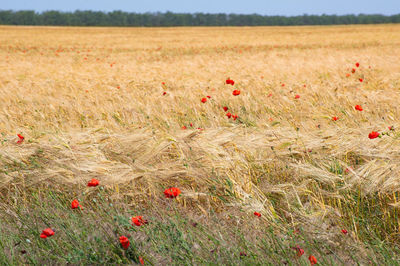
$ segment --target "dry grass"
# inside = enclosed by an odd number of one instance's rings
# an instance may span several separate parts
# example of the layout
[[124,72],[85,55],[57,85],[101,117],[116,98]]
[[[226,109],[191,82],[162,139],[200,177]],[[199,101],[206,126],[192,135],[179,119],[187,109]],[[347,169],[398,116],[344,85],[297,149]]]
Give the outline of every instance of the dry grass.
[[[371,131],[388,132],[387,126],[400,127],[400,44],[400,26],[394,25],[375,26],[299,27],[223,28],[175,28],[155,29],[99,28],[0,27],[0,132],[2,136],[0,148],[0,181],[3,191],[46,184],[83,190],[87,180],[94,177],[115,191],[115,196],[123,195],[134,205],[150,197],[160,197],[162,189],[169,185],[179,186],[183,190],[182,203],[197,209],[205,215],[211,210],[223,213],[229,206],[239,206],[251,212],[260,211],[268,222],[285,219],[294,227],[305,223],[324,228],[327,240],[340,231],[342,225],[347,227],[355,239],[362,237],[362,224],[356,218],[378,218],[367,222],[382,239],[398,242],[400,222],[398,215],[400,183],[400,135],[397,130],[382,138],[371,140],[367,136]],[[233,78],[242,95],[232,96],[233,87],[224,83],[227,77]],[[228,106],[231,112],[240,115],[238,120],[227,119],[222,106]],[[22,145],[15,144],[17,132],[27,137]],[[356,73],[346,77],[357,61],[361,64]],[[204,104],[199,100],[207,95],[213,97]],[[362,105],[364,112],[353,110],[356,104]],[[332,116],[339,116],[339,121],[332,121]],[[293,99],[297,93],[301,99]]]

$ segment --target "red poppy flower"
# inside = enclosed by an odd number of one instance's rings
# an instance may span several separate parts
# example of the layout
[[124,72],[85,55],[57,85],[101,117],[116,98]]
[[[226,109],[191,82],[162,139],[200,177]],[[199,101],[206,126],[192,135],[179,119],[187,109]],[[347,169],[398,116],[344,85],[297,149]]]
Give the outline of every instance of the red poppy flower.
[[363,82],[363,79],[361,78],[358,80],[361,82]]
[[309,259],[311,265],[317,264],[317,259],[312,255],[310,255],[308,259]]
[[168,93],[164,91],[163,94],[164,95],[166,95]]
[[304,254],[304,250],[302,249],[298,246],[294,247],[291,248],[297,251],[297,256],[300,257]]
[[171,188],[165,190],[164,193],[167,198],[175,198],[181,193],[180,189],[175,187],[171,187]]
[[224,111],[226,112],[228,109],[229,108],[225,106],[224,108],[223,106]]
[[355,64],[357,68],[358,66],[359,68],[360,64],[358,62]]
[[257,212],[254,212],[254,215],[258,217],[261,217],[261,213]]
[[370,132],[368,136],[369,138],[370,139],[374,139],[380,136],[380,133],[373,131],[371,133]]
[[54,231],[50,228],[48,228],[44,230],[43,229],[42,233],[48,236],[53,236],[54,235]]
[[142,257],[140,256],[139,255],[139,260],[142,266],[143,264],[144,266],[144,261]]
[[272,95],[272,93],[268,94],[268,97],[271,97]]
[[212,97],[210,96],[205,96],[210,99]]
[[232,114],[229,112],[225,115],[229,118],[231,118]]
[[297,256],[300,257],[305,253],[303,249],[299,248],[297,250]]
[[165,85],[165,82],[162,82],[162,85]]
[[301,96],[297,94],[296,96],[295,94],[295,99],[299,99],[300,97]]
[[346,77],[350,77],[350,74],[348,73],[347,72]]
[[24,136],[20,135],[22,134],[17,134],[18,138],[17,144],[21,144],[24,140]]
[[88,184],[89,187],[95,187],[99,185],[99,180],[98,180],[94,178],[90,180]]
[[42,238],[46,238],[54,235],[54,231],[50,228],[46,228],[48,229],[44,229],[41,234],[40,237]]
[[363,109],[360,105],[356,105],[355,108],[355,109],[359,111],[363,111]]
[[140,226],[144,224],[148,224],[148,221],[146,220],[144,220],[142,216],[138,216],[130,218],[132,219],[132,223],[136,225],[136,226]]
[[128,249],[128,248],[130,244],[130,242],[128,238],[124,236],[121,236],[119,239],[119,240],[121,244],[124,249]]
[[353,74],[355,73],[356,69],[353,68],[351,71]]
[[234,90],[232,94],[235,96],[241,95],[240,94],[240,90]]
[[190,127],[193,127],[193,123],[190,123]]
[[207,102],[207,98],[202,98],[201,101],[202,103],[206,103]]
[[181,128],[182,130],[186,130],[188,128],[186,126],[182,126]]
[[120,89],[120,86],[117,86],[117,89]]
[[235,121],[238,117],[238,115],[232,115],[233,120]]
[[333,121],[337,121],[338,119],[339,118],[335,116],[333,117],[332,118]]
[[74,209],[81,207],[78,201],[79,200],[74,199],[76,200],[73,200],[71,204],[71,208]]
[[286,86],[284,85],[286,84],[281,84],[282,87]]
[[232,80],[228,78],[226,81],[226,84],[229,84],[233,86],[235,82]]
[[393,126],[389,126],[388,129],[392,131],[394,130],[394,127]]
[[346,229],[342,229],[341,232],[346,235],[347,233],[348,235],[348,231]]

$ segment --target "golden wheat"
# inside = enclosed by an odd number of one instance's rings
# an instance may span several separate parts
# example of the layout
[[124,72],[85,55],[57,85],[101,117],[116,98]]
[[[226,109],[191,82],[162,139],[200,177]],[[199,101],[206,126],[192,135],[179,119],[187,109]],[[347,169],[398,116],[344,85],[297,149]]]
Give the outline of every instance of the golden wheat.
[[[3,189],[47,184],[84,186],[89,179],[96,178],[119,193],[136,200],[159,195],[162,187],[174,184],[182,189],[184,202],[198,207],[206,213],[211,204],[218,206],[223,196],[230,195],[237,199],[229,202],[254,211],[261,211],[267,219],[300,217],[339,215],[343,204],[352,200],[343,196],[343,191],[358,190],[365,195],[385,195],[384,210],[400,206],[395,193],[400,191],[400,136],[396,130],[382,138],[371,140],[367,136],[371,131],[388,132],[388,126],[400,126],[400,26],[394,25],[373,26],[218,28],[75,28],[39,27],[0,27],[0,141],[0,183]],[[226,118],[223,105],[240,118],[236,121]],[[25,142],[16,145],[16,133],[25,135]],[[236,82],[234,87],[224,83],[228,76]],[[362,113],[353,109],[356,103],[364,106]],[[231,95],[234,88],[241,90],[240,97]],[[32,158],[39,160],[40,167],[33,167]],[[207,96],[212,97],[204,104],[199,100]],[[339,166],[340,171],[332,171],[332,164]],[[347,77],[353,67],[357,71]],[[331,121],[336,115],[339,121]]]

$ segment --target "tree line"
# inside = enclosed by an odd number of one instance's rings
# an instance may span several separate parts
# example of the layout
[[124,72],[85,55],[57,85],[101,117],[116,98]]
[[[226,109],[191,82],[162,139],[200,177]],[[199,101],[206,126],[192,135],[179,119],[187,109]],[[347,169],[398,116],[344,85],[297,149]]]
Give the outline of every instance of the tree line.
[[232,14],[180,13],[164,12],[166,13],[131,13],[120,11],[107,12],[87,11],[64,12],[54,11],[48,11],[40,13],[32,11],[22,11],[0,10],[0,25],[40,25],[63,26],[130,26],[153,27],[176,26],[281,26],[304,25],[332,25],[365,24],[400,23],[400,14],[388,16],[376,14],[342,15],[310,15],[292,16],[288,17],[284,16],[266,16],[255,14],[246,15],[242,14]]

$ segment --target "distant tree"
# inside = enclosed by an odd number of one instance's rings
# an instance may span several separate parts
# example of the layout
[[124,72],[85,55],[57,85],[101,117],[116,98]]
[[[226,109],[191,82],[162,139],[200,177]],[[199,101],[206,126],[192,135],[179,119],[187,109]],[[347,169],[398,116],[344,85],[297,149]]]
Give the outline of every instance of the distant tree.
[[33,11],[20,11],[0,10],[0,25],[48,25],[71,26],[142,26],[146,27],[155,26],[271,26],[310,25],[336,25],[361,24],[400,23],[400,14],[390,16],[386,16],[377,14],[369,15],[362,14],[356,15],[346,15],[340,16],[323,14],[319,16],[313,15],[307,15],[287,17],[283,16],[264,16],[256,14],[245,15],[241,14],[215,14],[195,13],[196,14],[166,12],[167,13],[129,13],[121,11],[115,11],[106,13],[102,12],[86,11],[65,12],[53,11],[47,11],[40,13],[36,13]]
[[36,25],[36,20],[37,18],[34,11],[18,11],[14,13],[12,13],[11,19],[11,24],[16,25]]
[[37,16],[37,24],[44,25],[69,25],[68,21],[68,17],[65,13],[61,13],[57,11],[45,11],[47,12],[43,12],[40,16]]

